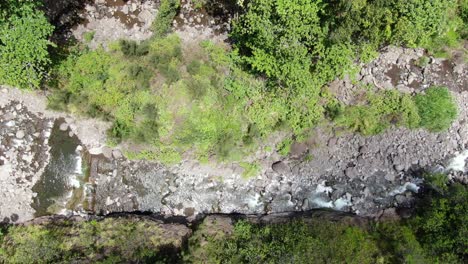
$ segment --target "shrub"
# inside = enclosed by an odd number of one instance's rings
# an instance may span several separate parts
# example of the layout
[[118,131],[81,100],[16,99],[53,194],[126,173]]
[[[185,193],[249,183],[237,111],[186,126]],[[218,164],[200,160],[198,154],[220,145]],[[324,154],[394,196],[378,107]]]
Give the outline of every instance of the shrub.
[[[297,220],[282,224],[256,225],[241,221],[236,223],[231,234],[219,233],[215,235],[209,233],[204,235],[203,231],[213,233],[213,230],[206,231],[202,229],[196,232],[189,242],[189,248],[185,260],[191,263],[377,263],[381,255],[376,244],[367,232],[356,227],[352,227],[337,223],[313,221],[308,224]],[[207,239],[203,244],[200,240],[200,235]]]
[[353,131],[361,133],[365,135],[373,135],[382,132],[391,125],[404,126],[411,128],[417,128],[420,124],[420,119],[417,107],[409,95],[401,94],[395,90],[388,90],[375,94],[371,93],[367,94],[367,99],[362,105],[347,106],[339,116],[335,120],[336,124],[347,128]]
[[443,87],[433,87],[426,90],[424,94],[416,95],[414,99],[418,109],[419,115],[421,119],[421,126],[431,131],[440,131],[448,129],[457,116],[457,107],[448,89]]
[[162,0],[155,20],[152,25],[155,37],[160,38],[164,37],[165,35],[169,33],[172,25],[172,22],[177,13],[180,6],[180,0]]
[[[124,263],[165,261],[169,264],[172,259],[166,259],[164,248],[178,248],[178,238],[168,237],[156,222],[143,219],[133,220],[108,218],[101,221],[78,222],[72,223],[64,221],[41,226],[37,225],[11,227],[4,241],[0,246],[4,251],[5,263],[58,263],[81,262],[104,263]],[[0,253],[0,262],[3,257]]]
[[85,41],[85,42],[89,43],[90,42],[94,39],[95,31],[88,31],[90,32],[85,32],[83,35],[83,37]]
[[27,1],[9,0],[2,4],[0,18],[0,83],[27,89],[38,88],[46,74],[50,61],[48,52],[48,48],[53,45],[48,39],[51,35],[53,31],[53,26],[49,24],[43,12],[37,9],[37,4],[33,1]]
[[[447,40],[447,34],[449,34],[453,27],[457,27],[458,22],[458,18],[455,14],[457,7],[457,0],[433,0],[435,1],[421,0],[410,1],[402,0],[397,0],[394,5],[398,13],[398,15],[395,26],[395,31],[392,38],[392,42],[399,44],[405,44],[411,47],[433,47],[439,39],[443,39]],[[451,44],[444,41],[438,45]]]
[[465,263],[468,258],[468,193],[467,186],[459,183],[456,183],[449,186],[447,191],[442,193],[436,192],[428,195],[423,203],[419,205],[417,216],[409,221],[410,226],[428,255],[432,257],[439,263]]
[[291,146],[293,142],[294,141],[290,138],[286,138],[281,142],[280,143],[277,148],[278,153],[282,155],[283,156],[285,156],[289,154]]
[[149,43],[148,41],[144,41],[140,44],[135,41],[131,40],[125,40],[123,39],[119,41],[119,43],[120,49],[125,56],[132,57],[138,57],[143,56],[148,54],[149,50]]

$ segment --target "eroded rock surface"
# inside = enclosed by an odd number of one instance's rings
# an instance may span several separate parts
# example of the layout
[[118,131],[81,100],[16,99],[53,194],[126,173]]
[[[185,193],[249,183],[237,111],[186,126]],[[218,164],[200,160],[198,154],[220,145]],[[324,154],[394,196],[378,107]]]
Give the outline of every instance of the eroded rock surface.
[[0,105],[0,222],[13,222],[29,220],[34,217],[34,209],[30,206],[36,194],[32,190],[32,188],[38,180],[49,160],[49,147],[48,142],[53,124],[53,119],[45,118],[29,112],[23,104],[17,101],[13,101],[6,105]]
[[86,43],[93,48],[98,48],[101,44],[106,45],[110,42],[125,38],[140,41],[150,38],[152,35],[151,26],[157,14],[157,5],[156,1],[149,1],[133,0],[129,1],[119,0],[97,0],[84,6],[84,11],[80,17],[86,22],[79,25],[72,30],[74,37],[79,40]]

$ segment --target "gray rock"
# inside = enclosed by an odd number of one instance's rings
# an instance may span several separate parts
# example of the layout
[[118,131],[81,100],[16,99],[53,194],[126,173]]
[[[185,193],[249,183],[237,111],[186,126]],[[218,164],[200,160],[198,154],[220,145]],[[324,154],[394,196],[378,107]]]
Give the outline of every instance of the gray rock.
[[60,124],[59,128],[61,131],[65,131],[68,130],[68,124],[64,122],[65,123]]
[[289,166],[283,162],[281,161],[279,161],[272,164],[272,170],[279,174],[287,174],[291,173],[291,170]]
[[94,155],[98,155],[102,154],[102,148],[96,147],[98,148],[92,148],[88,150],[89,154]]
[[397,195],[396,194],[395,199],[398,204],[402,204],[406,202],[407,198],[403,195],[399,195],[401,194]]
[[111,148],[107,147],[108,146],[104,146],[101,148],[102,152],[102,153],[106,158],[111,159],[112,157],[112,152]]
[[122,151],[115,149],[117,150],[113,150],[112,153],[112,155],[114,159],[121,159],[123,156],[121,152]]
[[16,138],[21,139],[23,139],[25,136],[25,132],[22,130],[20,130],[16,132]]
[[345,171],[345,175],[349,178],[355,178],[359,176],[359,172],[356,167],[348,167]]

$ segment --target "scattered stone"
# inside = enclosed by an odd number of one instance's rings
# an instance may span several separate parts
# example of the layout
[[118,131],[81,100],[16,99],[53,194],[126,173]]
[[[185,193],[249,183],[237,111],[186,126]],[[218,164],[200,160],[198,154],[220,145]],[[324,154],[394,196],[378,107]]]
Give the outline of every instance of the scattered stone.
[[122,151],[115,149],[117,150],[113,150],[112,153],[112,155],[114,159],[121,159],[123,156],[121,152]]
[[22,130],[20,130],[16,132],[16,138],[21,139],[23,139],[25,136],[25,132]]
[[10,218],[12,222],[16,222],[20,219],[19,218],[18,214],[15,214],[15,213],[11,215]]
[[98,147],[97,148],[93,148],[89,149],[89,154],[94,155],[98,155],[102,154],[102,148]]
[[350,178],[355,178],[359,176],[359,171],[354,167],[348,167],[345,171],[345,175]]
[[102,153],[106,158],[111,159],[112,157],[112,151],[109,147],[105,146],[104,145],[101,149]]
[[68,130],[68,125],[65,121],[64,123],[60,124],[59,129],[60,131],[64,131]]

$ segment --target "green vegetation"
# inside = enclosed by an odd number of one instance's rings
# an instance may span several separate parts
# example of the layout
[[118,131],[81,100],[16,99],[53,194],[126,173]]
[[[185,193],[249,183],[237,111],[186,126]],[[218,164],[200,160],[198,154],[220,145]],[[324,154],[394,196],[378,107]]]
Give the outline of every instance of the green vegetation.
[[47,72],[50,62],[48,51],[48,47],[53,45],[47,40],[53,31],[53,26],[50,25],[43,12],[38,10],[39,1],[33,1],[7,0],[0,3],[0,83],[27,89],[38,88]]
[[443,183],[447,183],[446,175],[432,175],[428,177],[430,186],[435,186],[418,207],[417,216],[409,220],[408,226],[411,228],[427,254],[438,261],[438,263],[465,263],[468,259],[468,186],[460,183],[456,183],[449,185]]
[[171,29],[173,20],[177,13],[180,6],[180,0],[162,0],[160,4],[156,18],[152,25],[155,37],[159,38],[163,37],[169,33]]
[[415,98],[415,102],[418,109],[419,114],[421,118],[421,126],[429,130],[434,131],[441,131],[447,129],[451,124],[456,117],[457,113],[457,109],[452,97],[450,93],[446,88],[437,87],[432,89],[428,89],[424,95],[417,95]]
[[90,42],[94,39],[95,31],[91,31],[87,32],[83,34],[83,39],[84,37],[85,42],[89,43]]
[[337,125],[348,128],[352,131],[359,132],[365,135],[371,135],[380,133],[392,125],[413,128],[423,127],[431,131],[441,131],[449,128],[456,117],[457,113],[456,105],[448,89],[439,87],[433,87],[426,90],[424,94],[420,94],[413,97],[407,94],[401,94],[394,90],[388,90],[377,94],[371,93],[366,94],[366,100],[361,104],[349,106],[342,109],[335,120]]
[[[113,123],[110,133],[114,145],[125,140],[131,146],[127,152],[133,158],[157,159],[169,164],[177,163],[187,155],[203,161],[240,161],[275,131],[282,131],[289,136],[277,148],[282,155],[287,155],[293,139],[305,139],[313,127],[326,118],[335,121],[337,125],[368,135],[379,133],[393,125],[414,128],[423,127],[435,132],[446,129],[455,116],[456,111],[448,91],[442,89],[430,90],[414,98],[394,92],[368,93],[358,105],[345,107],[324,89],[331,80],[356,71],[355,60],[367,62],[376,56],[378,48],[390,44],[425,47],[433,50],[456,45],[464,33],[467,1],[448,0],[336,1],[329,2],[305,0],[284,1],[256,0],[238,3],[244,10],[233,22],[231,36],[233,47],[204,42],[198,43],[184,43],[175,35],[170,34],[172,22],[180,7],[180,0],[163,0],[153,26],[154,38],[139,43],[125,39],[111,45],[107,51],[101,48],[93,50],[78,46],[68,50],[68,59],[55,61],[49,84],[53,92],[49,99],[52,108],[103,118]],[[52,29],[34,1],[10,0],[0,6],[0,24],[4,34],[0,34],[0,82],[25,88],[39,87],[50,65],[47,50]],[[93,39],[93,31],[84,36],[87,43]],[[195,1],[197,7],[206,1]]]
[[67,110],[74,113],[82,113],[111,120],[114,124],[110,132],[117,140],[130,140],[136,144],[145,143],[146,148],[132,156],[163,160],[175,164],[186,151],[193,150],[199,159],[208,159],[214,154],[220,160],[234,159],[242,157],[242,153],[255,145],[255,139],[273,130],[269,120],[276,117],[275,109],[263,109],[258,105],[251,102],[266,103],[262,94],[263,83],[236,68],[224,47],[205,42],[184,48],[176,35],[170,35],[164,38],[159,38],[140,44],[124,41],[115,44],[109,52],[99,49],[92,51],[84,50],[72,56],[57,68],[58,83],[54,94],[50,99],[50,106],[57,109]]
[[[345,107],[323,88],[333,79],[355,71],[354,60],[369,61],[377,55],[378,47],[388,44],[424,47],[434,50],[457,44],[466,27],[466,1],[419,0],[367,1],[333,1],[329,3],[306,0],[283,1],[252,0],[241,5],[245,11],[233,23],[230,36],[235,43],[232,48],[207,42],[184,43],[175,35],[170,35],[172,22],[180,7],[180,0],[163,0],[153,25],[154,37],[141,43],[125,40],[113,44],[107,52],[101,48],[90,50],[78,46],[69,50],[68,58],[55,64],[50,84],[54,91],[49,100],[52,108],[103,118],[114,123],[110,132],[114,145],[125,140],[131,145],[127,152],[128,157],[143,159],[156,159],[168,164],[178,163],[186,155],[204,161],[239,161],[257,148],[257,144],[278,130],[290,135],[276,147],[280,155],[287,155],[294,139],[304,139],[312,128],[325,118],[334,121],[336,125],[366,135],[377,134],[392,126],[422,127],[432,131],[440,131],[448,128],[456,115],[456,108],[448,90],[441,88],[428,89],[425,95],[409,96],[390,91],[376,93],[368,92],[357,105]],[[47,40],[53,30],[34,1],[10,0],[0,5],[0,65],[0,83],[26,88],[39,87],[51,63],[46,49],[52,44]],[[255,174],[259,166],[244,166],[248,175]],[[84,37],[87,43],[93,39],[94,32],[87,32]],[[196,6],[206,2],[196,1]]]
[[291,145],[293,144],[293,140],[291,138],[287,138],[281,142],[280,143],[277,148],[278,149],[278,153],[284,156],[288,155],[290,152]]
[[[189,254],[186,258],[188,263],[377,263],[380,258],[377,245],[373,240],[370,234],[357,227],[350,227],[343,224],[315,221],[308,223],[297,221],[285,224],[276,224],[264,226],[253,225],[240,220],[234,227],[232,234],[226,234],[220,233],[216,236],[208,237],[203,237],[205,231],[201,230],[189,239]],[[201,240],[207,240],[204,244]]]
[[0,263],[67,263],[71,261],[99,263],[111,263],[146,262],[170,263],[170,258],[158,250],[167,247],[180,247],[180,242],[164,234],[157,223],[146,220],[132,221],[128,219],[113,219],[109,218],[101,221],[80,222],[70,223],[66,221],[43,226],[35,225],[10,227],[1,247],[0,254]]
[[258,164],[254,163],[241,162],[240,165],[244,170],[242,174],[242,176],[244,179],[248,179],[257,176],[259,173],[261,168],[260,167]]
[[345,223],[308,219],[304,221],[295,220],[284,224],[257,225],[242,221],[236,223],[233,228],[226,228],[224,224],[219,224],[222,228],[215,228],[214,224],[203,223],[189,240],[188,250],[184,255],[184,260],[189,263],[351,263],[465,263],[468,257],[468,242],[467,238],[468,226],[468,186],[456,183],[449,186],[445,185],[449,191],[442,194],[435,191],[430,195],[426,197],[423,203],[419,205],[416,216],[407,220],[374,223],[365,227],[353,226]]

